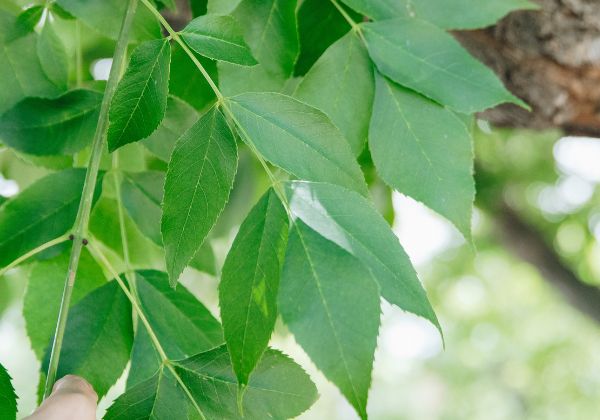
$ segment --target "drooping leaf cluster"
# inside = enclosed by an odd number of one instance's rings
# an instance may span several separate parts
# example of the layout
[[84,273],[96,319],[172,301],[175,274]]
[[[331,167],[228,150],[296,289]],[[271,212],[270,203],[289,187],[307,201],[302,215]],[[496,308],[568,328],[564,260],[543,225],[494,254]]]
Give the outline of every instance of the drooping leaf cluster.
[[[492,71],[476,60],[445,30],[486,27],[513,9],[533,7],[524,0],[484,0],[475,6],[467,0],[302,0],[190,0],[193,19],[177,33],[157,13],[163,6],[175,13],[175,2],[140,0],[130,36],[130,56],[109,106],[105,154],[86,240],[94,246],[82,253],[58,374],[79,374],[88,380],[102,397],[131,363],[126,392],[108,409],[106,419],[153,418],[291,418],[307,410],[317,397],[315,386],[299,365],[268,345],[279,316],[320,371],[336,385],[362,419],[367,417],[367,403],[380,320],[381,298],[441,327],[409,257],[372,200],[365,174],[372,167],[387,186],[420,201],[449,220],[469,239],[474,193],[470,115],[505,102],[524,105],[504,88]],[[0,266],[7,266],[50,241],[67,235],[76,221],[85,175],[84,167],[101,109],[104,86],[82,77],[80,44],[68,47],[62,30],[77,25],[105,42],[116,39],[127,2],[116,0],[58,0],[49,4],[0,11],[0,142],[14,153],[47,168],[49,160],[58,156],[73,158],[0,206]],[[46,367],[68,261],[68,248],[60,243],[29,260],[30,272],[24,310],[33,350]],[[227,203],[249,181],[244,156],[253,156],[269,180],[260,198],[244,196],[254,204],[243,218],[222,268],[217,269],[209,238],[229,216]],[[220,321],[178,281],[187,266],[220,277],[219,293]],[[0,413],[13,413],[13,397],[0,405]]]

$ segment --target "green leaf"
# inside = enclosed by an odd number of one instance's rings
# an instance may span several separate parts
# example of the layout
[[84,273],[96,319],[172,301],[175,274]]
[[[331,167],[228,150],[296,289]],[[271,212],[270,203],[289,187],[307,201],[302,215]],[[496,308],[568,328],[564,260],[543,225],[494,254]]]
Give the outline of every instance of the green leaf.
[[150,378],[130,388],[115,401],[108,410],[103,419],[107,420],[155,419],[192,419],[196,413],[184,391],[169,370],[163,367]]
[[[100,1],[80,0],[56,0],[57,4],[90,27],[102,34],[114,40],[118,38],[120,28],[127,6],[127,2],[120,0],[104,0]],[[129,40],[131,42],[138,42],[151,39],[159,38],[161,33],[159,25],[155,18],[147,8],[140,4],[137,8]]]
[[342,134],[321,111],[288,96],[274,93],[248,93],[226,99],[244,133],[243,139],[252,143],[267,160],[300,178],[313,181],[321,181],[339,184],[366,194],[367,188],[360,168]]
[[121,193],[123,205],[142,233],[158,245],[162,247],[162,241],[160,229],[161,205],[163,194],[163,188],[165,176],[162,172],[153,171],[133,173],[124,172],[121,187]]
[[235,139],[224,117],[218,109],[214,108],[208,112],[177,141],[166,176],[161,231],[165,248],[167,269],[171,285],[175,287],[180,274],[200,247],[222,211],[228,199],[237,166],[237,148]]
[[180,32],[186,43],[199,54],[215,59],[241,65],[250,66],[257,64],[242,34],[242,30],[235,18],[231,16],[207,15],[195,18]]
[[224,345],[184,360],[174,363],[175,369],[191,392],[192,396],[207,418],[248,419],[284,419],[296,417],[309,408],[317,398],[316,388],[304,370],[288,357],[276,350],[267,350],[262,358],[245,388],[242,407],[243,418],[238,409],[236,394],[238,386],[231,365],[230,357]]
[[213,276],[217,276],[217,266],[216,257],[212,246],[211,245],[210,241],[206,240],[202,245],[190,262],[189,266],[201,272],[203,272]]
[[394,84],[382,77],[378,77],[376,95],[370,131],[370,148],[372,157],[379,174],[385,182],[402,193],[412,197],[428,206],[453,222],[466,238],[470,238],[472,209],[475,193],[473,174],[473,153],[471,137],[464,124],[449,110],[411,91]]
[[[69,259],[68,253],[64,253],[47,261],[34,262],[29,275],[27,288],[24,299],[23,313],[26,323],[27,334],[30,340],[32,348],[38,359],[42,359],[54,332],[59,310]],[[103,272],[85,249],[82,252],[78,267],[76,285],[72,292],[71,307],[77,303],[90,292],[103,284],[105,280]]]
[[[181,47],[176,46],[173,51],[170,70],[169,92],[188,103],[198,110],[204,110],[215,98],[215,94],[205,78],[198,70],[195,64]],[[216,62],[196,54],[195,56],[205,68],[212,79],[216,82],[219,75],[217,72]]]
[[368,391],[371,383],[371,375],[379,325],[380,303],[378,287],[371,274],[358,260],[343,249],[318,234],[298,219],[290,234],[280,287],[279,306],[282,317],[297,341],[327,378],[337,386],[363,419],[367,417],[366,411]]
[[473,4],[472,0],[420,0],[416,1],[410,0],[342,0],[352,8],[376,20],[381,20],[399,17],[411,17],[426,20],[444,29],[473,29],[485,27],[491,25],[511,11],[521,9],[536,9],[540,7],[526,0],[487,0]]
[[[182,284],[175,290],[169,287],[167,273],[149,270],[136,272],[139,296],[143,310],[162,344],[168,357],[173,360],[180,359],[205,351],[222,344],[224,340],[221,326],[204,305],[193,296]],[[132,366],[127,382],[128,388],[152,376],[160,367],[161,361],[144,327],[140,325],[137,332],[132,353]]]
[[[323,53],[326,49],[350,30],[350,26],[331,1],[315,0],[305,0],[300,5],[298,11],[298,27],[300,50],[299,56],[295,66],[295,75],[304,75]],[[349,11],[352,16],[358,20],[359,16]]]
[[[61,377],[68,374],[73,374],[84,377],[93,387],[99,397],[102,397],[121,375],[128,361],[133,341],[133,332],[131,304],[114,279],[90,293],[71,309],[67,323],[57,376]],[[48,363],[50,354],[48,350],[41,371],[47,371]]]
[[361,24],[370,55],[380,72],[401,85],[414,90],[430,98],[459,112],[470,113],[484,110],[504,102],[510,102],[527,107],[523,102],[508,92],[492,71],[474,58],[449,34],[427,22],[409,18],[389,20]]
[[196,17],[207,14],[207,10],[208,0],[190,0],[190,6],[193,18],[194,17]]
[[355,33],[350,33],[332,45],[308,72],[296,90],[294,96],[300,100],[321,110],[327,114],[335,125],[341,130],[355,155],[359,155],[363,149],[368,133],[369,122],[374,94],[374,84],[373,67],[366,50],[361,41]]
[[219,88],[224,96],[232,96],[249,92],[278,92],[283,93],[286,89],[286,84],[291,80],[280,74],[274,74],[267,71],[265,67],[260,64],[252,67],[241,66],[223,62],[219,62],[217,66],[219,74]]
[[14,19],[14,23],[5,26],[6,31],[7,29],[6,41],[9,42],[34,32],[36,26],[41,20],[44,10],[44,6],[32,6],[23,11]]
[[286,246],[288,230],[288,217],[285,209],[273,189],[269,189],[251,211],[241,225],[224,264],[219,289],[219,300],[225,337],[232,362],[239,383],[244,385],[248,383],[248,379],[265,351],[274,328],[277,315],[277,296],[280,274]]
[[7,38],[10,34],[10,29],[14,23],[14,17],[0,10],[0,79],[2,83],[2,89],[0,89],[0,115],[24,98],[33,96],[44,97],[54,97],[60,94],[61,90],[49,80],[42,68],[37,53],[37,34],[33,33],[8,42]]
[[168,162],[177,139],[197,121],[199,115],[193,107],[184,101],[173,96],[169,96],[167,103],[166,114],[158,128],[148,137],[141,142],[148,150],[163,161]]
[[49,19],[47,19],[39,36],[37,44],[37,52],[42,68],[50,80],[58,87],[62,90],[67,91],[69,63],[68,56],[62,41],[55,32]]
[[439,323],[408,256],[387,223],[368,200],[358,194],[340,187],[324,183],[290,182],[285,185],[285,191],[293,215],[329,241],[333,242],[361,261],[363,265],[369,268],[380,287],[382,296],[392,304],[427,319],[439,328]]
[[[6,266],[17,258],[39,246],[66,233],[73,225],[79,204],[85,176],[85,169],[69,169],[64,171],[51,174],[39,180],[0,207],[0,267]],[[100,174],[96,187],[95,200],[99,195],[101,190],[102,174]]]
[[170,45],[168,39],[143,42],[134,51],[127,69],[115,92],[109,111],[108,145],[111,152],[126,144],[140,140],[149,136],[158,126],[162,120],[166,111],[169,81]]
[[11,382],[11,378],[5,368],[0,364],[0,418],[4,420],[12,420],[16,419],[17,407],[17,397]]
[[20,102],[0,117],[0,131],[3,142],[8,146],[25,153],[36,155],[70,155],[82,149],[91,143],[95,131],[102,99],[102,94],[91,90],[77,89],[66,93],[56,99],[32,98],[27,98]]
[[299,49],[295,15],[296,1],[284,0],[243,0],[237,7],[233,14],[244,29],[245,38],[259,63],[263,65],[268,72],[288,76],[292,73]]

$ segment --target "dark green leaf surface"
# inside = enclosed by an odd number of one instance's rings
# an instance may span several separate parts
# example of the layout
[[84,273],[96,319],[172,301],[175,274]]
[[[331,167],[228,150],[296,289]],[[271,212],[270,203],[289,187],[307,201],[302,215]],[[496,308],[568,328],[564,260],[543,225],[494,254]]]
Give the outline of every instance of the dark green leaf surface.
[[288,76],[292,73],[299,49],[295,10],[296,2],[289,0],[243,0],[234,11],[234,15],[243,27],[245,38],[258,62],[262,64],[268,72]]
[[182,30],[181,34],[186,43],[199,54],[214,59],[241,65],[250,66],[257,64],[257,63],[244,39],[241,28],[235,18],[231,16],[205,15],[194,19]]
[[360,168],[342,134],[326,115],[317,109],[285,95],[273,93],[247,93],[228,99],[232,111],[243,130],[245,141],[250,141],[266,159],[296,176],[308,180],[335,183],[366,194],[366,185]]
[[366,411],[368,391],[371,383],[371,375],[379,325],[380,309],[379,289],[370,272],[357,259],[335,244],[321,236],[298,219],[290,234],[280,287],[279,306],[282,317],[297,341],[327,378],[337,386],[363,419],[367,417]]
[[157,419],[175,419],[179,420],[196,419],[194,409],[184,391],[167,368],[162,368],[150,378],[130,388],[114,402],[108,410],[104,418],[106,420]]
[[484,110],[504,102],[510,102],[521,105],[525,104],[507,91],[493,72],[474,58],[449,34],[429,23],[415,19],[397,19],[361,24],[370,55],[380,72],[401,85],[414,90],[430,98],[459,112],[470,113]]
[[369,122],[374,93],[374,84],[373,67],[366,50],[361,41],[355,33],[349,33],[329,48],[310,70],[299,85],[294,95],[298,99],[323,111],[330,117],[332,122],[341,130],[355,155],[359,155],[363,149],[368,133]]
[[488,0],[479,2],[475,4],[470,0],[420,0],[416,1],[410,0],[341,0],[358,11],[376,20],[381,20],[402,17],[414,17],[428,21],[444,29],[473,29],[485,27],[491,25],[511,11],[521,9],[536,9],[537,5],[526,0]]
[[[171,62],[169,86],[169,92],[173,95],[185,101],[198,110],[203,110],[215,99],[215,95],[210,86],[204,77],[198,70],[196,66],[181,47],[176,46],[173,50]],[[218,81],[218,75],[215,61],[206,58],[196,54],[196,57],[205,68],[214,81]]]
[[30,98],[25,99],[9,110],[0,117],[0,136],[6,145],[25,153],[36,155],[44,155],[73,154],[91,143],[95,130],[103,94],[90,90],[78,89],[69,92],[56,99]]
[[147,138],[140,142],[152,153],[163,161],[168,162],[170,159],[172,151],[178,138],[197,121],[199,115],[193,107],[184,101],[174,96],[169,96],[167,103],[167,107],[165,116],[158,128]]
[[161,230],[166,254],[166,263],[171,285],[175,286],[181,273],[200,247],[226,204],[232,185],[237,166],[237,146],[233,135],[222,113],[215,107],[208,112],[177,141],[166,176]]
[[165,176],[164,173],[156,171],[148,171],[144,172],[127,172],[123,173],[121,192],[123,205],[142,233],[158,245],[162,247],[162,241],[160,229],[161,205],[163,194],[163,188]]
[[[32,349],[38,358],[41,360],[54,333],[67,271],[69,257],[68,253],[64,253],[49,260],[36,262],[31,269],[28,280],[27,288],[24,299],[23,313],[26,323],[27,334],[30,340]],[[90,255],[87,250],[83,248],[78,267],[76,283],[72,296],[71,306],[77,303],[90,292],[103,284],[105,280],[103,272]]]
[[[47,242],[64,234],[72,227],[78,208],[85,175],[85,169],[69,169],[64,171],[49,175],[39,180],[0,207],[0,266],[5,266],[20,256]],[[96,188],[96,198],[100,195],[102,176],[100,176]]]
[[360,195],[337,186],[322,183],[293,182],[286,184],[285,189],[293,216],[298,218],[312,229],[325,238],[333,242],[358,259],[371,270],[375,279],[379,284],[382,296],[392,304],[427,319],[439,328],[438,321],[408,256],[387,223],[370,202]]
[[473,153],[471,136],[462,122],[449,110],[411,91],[378,76],[376,96],[371,124],[369,141],[372,157],[379,174],[384,181],[397,190],[418,200],[452,221],[467,239],[471,236],[471,219],[475,190],[473,175]]
[[10,42],[34,32],[36,26],[40,21],[44,11],[44,7],[39,5],[30,7],[24,10],[15,17],[14,21],[4,27],[6,34],[5,41]]
[[[133,332],[131,304],[115,280],[111,281],[90,293],[71,309],[67,323],[57,376],[61,377],[68,374],[74,374],[83,377],[92,385],[98,396],[102,397],[121,375],[129,359],[133,341]],[[48,351],[42,367],[42,371],[47,371],[49,356]]]
[[109,150],[113,151],[126,144],[140,140],[149,136],[159,125],[165,114],[167,103],[170,61],[170,45],[167,39],[144,42],[134,50],[127,69],[117,88],[110,107],[109,116],[108,140]]
[[47,19],[39,36],[37,44],[37,52],[42,68],[48,77],[60,90],[67,90],[69,63],[67,53],[61,39],[57,35],[54,30],[51,22]]
[[277,297],[281,268],[283,261],[288,231],[288,217],[284,207],[274,191],[270,189],[254,207],[243,222],[224,263],[219,290],[219,300],[224,331],[228,349],[239,383],[246,384],[251,373],[256,366],[267,346],[275,325],[277,314]]
[[15,420],[17,411],[17,397],[11,382],[11,378],[5,368],[0,363],[0,419],[5,420]]
[[304,370],[288,357],[276,350],[267,350],[245,388],[242,408],[243,418],[239,413],[236,395],[238,387],[231,365],[230,358],[225,345],[175,363],[175,369],[191,392],[196,402],[207,418],[248,419],[286,419],[296,417],[310,407],[317,398],[316,388]]
[[[119,31],[128,2],[121,0],[104,0],[100,1],[80,0],[57,0],[58,4],[69,13],[100,33],[112,39],[117,39]],[[138,42],[160,37],[160,26],[154,17],[147,8],[140,4],[137,8],[130,36],[130,42]]]
[[[304,75],[325,51],[328,47],[350,30],[350,26],[331,1],[315,0],[305,0],[300,4],[297,15],[300,50],[299,56],[295,66],[295,75]],[[350,12],[358,21],[359,17]]]

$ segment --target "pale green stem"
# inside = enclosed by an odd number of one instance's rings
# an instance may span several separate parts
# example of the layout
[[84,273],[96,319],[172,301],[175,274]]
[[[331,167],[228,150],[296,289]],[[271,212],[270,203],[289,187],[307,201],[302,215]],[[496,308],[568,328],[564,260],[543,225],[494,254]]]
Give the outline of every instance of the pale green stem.
[[14,267],[15,267],[38,253],[63,242],[69,238],[69,235],[65,235],[49,241],[37,247],[23,255],[19,257],[6,266],[0,269],[0,277],[4,275],[7,271]]
[[170,361],[150,323],[144,313],[139,303],[137,296],[132,294],[120,277],[115,268],[110,263],[106,257],[94,243],[90,243],[89,247],[90,251],[97,261],[98,261],[108,270],[111,275],[117,282],[132,305],[135,312],[144,326],[151,340],[161,359],[163,366],[166,366],[172,373],[203,420],[206,420],[205,415],[193,397],[189,389],[182,380]]
[[334,6],[348,23],[351,27],[353,31],[357,33],[363,42],[366,43],[366,41],[362,32],[361,28],[358,23],[353,20],[352,18],[343,8],[337,1],[338,0],[330,0],[331,2]]
[[102,153],[105,145],[105,141],[108,124],[108,111],[119,80],[120,72],[127,48],[130,29],[132,25],[138,0],[129,0],[122,24],[113,59],[113,63],[105,90],[98,121],[92,145],[92,151],[87,169],[82,195],[73,232],[74,239],[59,313],[52,345],[45,389],[44,398],[48,397],[52,391],[56,377],[60,356],[77,269],[82,249],[88,230],[90,216]]

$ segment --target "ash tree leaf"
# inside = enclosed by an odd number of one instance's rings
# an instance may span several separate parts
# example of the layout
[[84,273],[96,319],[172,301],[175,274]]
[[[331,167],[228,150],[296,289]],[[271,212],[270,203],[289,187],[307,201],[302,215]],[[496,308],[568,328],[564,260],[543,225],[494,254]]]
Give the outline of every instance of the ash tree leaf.
[[[74,374],[85,378],[93,387],[100,398],[105,395],[108,390],[117,380],[121,375],[129,359],[133,341],[133,330],[131,304],[115,280],[111,281],[90,293],[71,309],[67,323],[63,345],[60,356],[57,376],[61,377],[68,374]],[[47,371],[50,355],[49,347],[42,367],[42,371]]]
[[165,176],[164,173],[157,171],[148,171],[144,172],[124,172],[121,187],[121,196],[124,207],[132,219],[136,224],[142,233],[156,244],[162,247],[162,241],[160,229],[161,205],[163,194],[163,188]]
[[269,189],[250,212],[241,226],[224,263],[219,290],[219,300],[225,337],[234,370],[240,384],[246,385],[251,374],[266,349],[275,325],[277,314],[277,297],[281,268],[283,261],[288,231],[288,217],[285,209],[273,189]]
[[339,130],[323,112],[295,99],[285,95],[273,93],[246,93],[227,99],[233,113],[243,132],[243,140],[252,143],[266,159],[297,177],[308,180],[335,183],[366,194],[367,190],[362,172],[348,144]]
[[[300,4],[297,15],[300,52],[295,67],[294,74],[297,76],[306,74],[311,67],[326,50],[336,41],[350,30],[350,25],[339,12],[331,1],[313,0],[305,0]],[[358,20],[359,16],[348,10],[352,17]]]
[[83,89],[75,89],[55,99],[33,98],[26,98],[0,116],[0,132],[4,144],[21,152],[34,155],[70,155],[82,149],[91,143],[96,126],[103,94],[95,91]]
[[[35,262],[29,274],[28,282],[23,305],[23,313],[26,323],[26,329],[32,348],[38,359],[42,359],[54,332],[59,310],[69,259],[68,253],[64,253],[49,260]],[[71,302],[71,307],[76,304],[91,291],[101,286],[106,281],[103,272],[84,247],[81,255],[77,272],[77,284],[73,291]]]
[[349,33],[330,47],[313,66],[296,89],[294,96],[298,99],[323,111],[330,117],[332,122],[341,130],[355,155],[359,155],[362,151],[368,134],[368,129],[374,93],[374,82],[373,67],[367,52],[360,39],[353,33]]
[[[61,172],[53,173],[37,181],[13,198],[4,203],[0,208],[0,267],[4,267],[19,257],[41,245],[66,233],[73,226],[80,200],[84,182],[85,174],[85,169],[68,169]],[[99,175],[95,191],[94,202],[99,197],[101,190],[102,174]]]
[[118,86],[110,106],[109,115],[109,126],[107,136],[109,148],[111,152],[126,144],[140,140],[147,137],[157,128],[164,117],[167,104],[170,61],[170,44],[168,39],[145,41],[133,51],[132,56],[126,71]]
[[299,49],[295,10],[297,1],[283,0],[242,0],[233,12],[233,16],[238,20],[244,31],[245,39],[250,46],[255,57],[258,61],[269,73],[280,74],[287,76],[292,74]]
[[181,31],[181,35],[187,44],[199,54],[214,59],[246,66],[251,66],[257,63],[244,39],[241,28],[236,20],[233,16],[225,15],[221,16],[217,15],[206,15],[198,17],[193,20]]
[[471,220],[475,189],[473,174],[473,153],[471,136],[462,121],[451,111],[407,89],[401,87],[382,77],[378,77],[376,95],[370,131],[369,143],[372,157],[379,174],[386,183],[402,193],[412,197],[449,219],[463,234],[468,240],[471,236]]
[[[167,273],[150,270],[136,271],[136,276],[140,302],[143,310],[152,326],[168,357],[173,360],[182,359],[218,346],[223,343],[223,333],[219,323],[204,305],[185,288],[181,285],[175,290],[169,286]],[[157,371],[161,364],[160,358],[155,350],[143,325],[139,325],[132,353],[132,367],[127,382],[128,388],[147,379]]]
[[212,108],[176,142],[166,176],[161,229],[165,251],[166,264],[171,286],[175,287],[180,274],[196,253],[214,225],[228,200],[237,167],[237,147],[234,136],[221,112],[216,108]]
[[184,391],[169,370],[163,367],[150,378],[130,388],[118,398],[114,402],[107,411],[104,420],[156,419],[192,419],[196,413]]
[[37,52],[42,68],[50,80],[59,88],[66,91],[68,84],[68,78],[69,62],[66,50],[62,41],[55,32],[49,19],[47,19],[39,36],[37,44]]
[[199,115],[195,109],[185,101],[174,96],[170,96],[167,101],[166,115],[156,130],[148,137],[141,142],[150,152],[162,160],[168,162],[177,139],[197,121]]
[[421,0],[417,1],[409,0],[344,0],[342,1],[354,9],[376,20],[382,20],[400,17],[408,17],[417,18],[428,21],[444,29],[474,29],[481,28],[491,25],[510,12],[519,9],[537,9],[538,5],[526,0],[488,0],[477,3],[475,7],[471,0]]
[[17,407],[17,397],[11,382],[11,378],[6,369],[0,363],[0,418],[4,420],[12,420],[16,419]]
[[265,352],[246,387],[240,413],[236,396],[238,386],[226,346],[224,345],[178,362],[174,362],[175,370],[189,389],[194,399],[207,418],[248,419],[286,419],[296,417],[309,408],[317,398],[317,389],[303,369],[287,356],[278,351],[269,349]]
[[363,419],[367,417],[366,410],[368,393],[380,319],[380,304],[379,289],[369,270],[362,265],[360,261],[339,246],[320,235],[300,220],[296,220],[291,230],[280,284],[279,307],[283,320],[307,354],[328,379],[334,383]]
[[458,112],[471,113],[484,110],[504,102],[509,102],[526,107],[524,103],[506,90],[500,81],[492,71],[473,57],[449,34],[427,22],[409,18],[394,19],[361,24],[369,53],[381,73],[401,85],[416,91]]
[[337,186],[323,183],[290,182],[285,185],[285,192],[293,215],[319,234],[351,254],[369,268],[380,287],[381,295],[389,302],[405,310],[427,319],[439,329],[439,323],[407,254],[385,220],[368,200],[356,193]]
[[[121,0],[104,0],[100,1],[78,0],[57,0],[56,3],[69,13],[79,19],[88,26],[115,41],[118,37],[121,24],[128,3]],[[146,7],[139,5],[136,10],[129,40],[131,42],[138,42],[158,38],[161,36],[160,27],[156,19]]]

